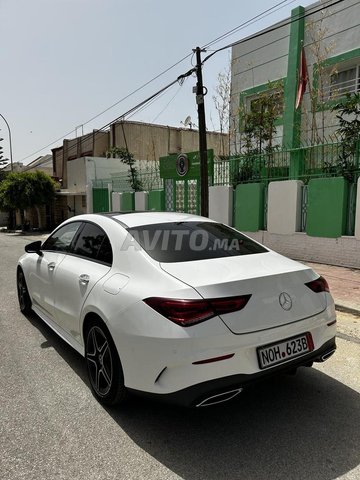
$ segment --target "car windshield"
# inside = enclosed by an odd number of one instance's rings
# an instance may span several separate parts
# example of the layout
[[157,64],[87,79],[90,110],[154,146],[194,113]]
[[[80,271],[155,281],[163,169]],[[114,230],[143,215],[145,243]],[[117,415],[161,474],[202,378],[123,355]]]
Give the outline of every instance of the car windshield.
[[172,223],[162,223],[129,228],[128,231],[131,236],[123,247],[136,247],[136,241],[156,261],[167,263],[192,261],[215,258],[263,253],[268,252],[266,248],[253,241],[239,232],[225,225],[213,222],[176,222]]

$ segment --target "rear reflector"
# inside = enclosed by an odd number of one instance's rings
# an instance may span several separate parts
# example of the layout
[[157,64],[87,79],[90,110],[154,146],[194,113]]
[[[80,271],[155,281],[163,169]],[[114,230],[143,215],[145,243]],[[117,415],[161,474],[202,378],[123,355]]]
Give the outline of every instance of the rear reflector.
[[328,284],[324,277],[321,276],[315,280],[312,281],[304,284],[315,293],[327,292],[330,292]]
[[310,332],[307,332],[306,334],[309,350],[310,352],[314,350],[315,346],[314,348],[314,342],[312,336]]
[[233,356],[234,358],[234,353],[230,354],[229,354],[222,356],[210,358],[203,360],[193,362],[193,365],[197,365],[209,363],[216,362],[232,358]]
[[326,326],[331,326],[337,323],[337,320],[336,319],[331,322],[326,324],[328,325]]
[[148,305],[163,316],[177,324],[186,327],[191,326],[209,319],[215,316],[229,313],[243,309],[250,299],[251,295],[242,295],[244,296],[228,297],[224,298],[191,300],[179,299],[171,299],[159,297],[152,297],[142,300]]

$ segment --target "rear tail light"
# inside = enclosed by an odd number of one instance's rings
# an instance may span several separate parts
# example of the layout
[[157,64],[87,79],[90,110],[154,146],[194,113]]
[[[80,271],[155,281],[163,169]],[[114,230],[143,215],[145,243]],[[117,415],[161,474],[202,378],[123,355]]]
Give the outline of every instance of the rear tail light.
[[315,280],[312,281],[304,284],[315,293],[326,292],[330,292],[328,284],[324,277],[321,276]]
[[191,326],[209,319],[215,316],[229,313],[243,309],[250,299],[251,295],[242,295],[244,296],[229,297],[225,298],[192,300],[178,299],[171,299],[159,297],[151,297],[144,300],[144,302],[156,311],[168,319],[179,325],[186,327]]

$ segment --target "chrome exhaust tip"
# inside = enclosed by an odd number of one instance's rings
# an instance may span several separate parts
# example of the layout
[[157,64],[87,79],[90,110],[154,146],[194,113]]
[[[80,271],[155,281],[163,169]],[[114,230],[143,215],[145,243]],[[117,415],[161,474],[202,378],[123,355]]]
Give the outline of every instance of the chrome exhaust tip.
[[198,407],[203,407],[210,406],[225,402],[230,400],[237,396],[238,394],[242,392],[243,388],[240,388],[225,392],[215,395],[211,396],[205,399],[195,406]]
[[328,352],[327,352],[320,357],[320,361],[323,362],[325,361],[335,353],[336,349],[334,349],[332,350]]

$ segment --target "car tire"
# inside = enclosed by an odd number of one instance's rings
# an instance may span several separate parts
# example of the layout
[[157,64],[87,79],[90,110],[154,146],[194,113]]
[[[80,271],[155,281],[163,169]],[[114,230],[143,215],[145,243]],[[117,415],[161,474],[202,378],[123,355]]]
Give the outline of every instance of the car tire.
[[18,298],[20,310],[25,315],[30,313],[32,304],[30,296],[28,290],[24,274],[22,269],[20,267],[17,272],[17,288]]
[[101,403],[108,406],[118,405],[125,402],[126,396],[126,390],[124,384],[124,379],[123,372],[119,356],[116,347],[108,330],[104,324],[100,321],[92,321],[87,327],[85,334],[85,355],[87,366],[88,375],[92,392],[96,399]]

